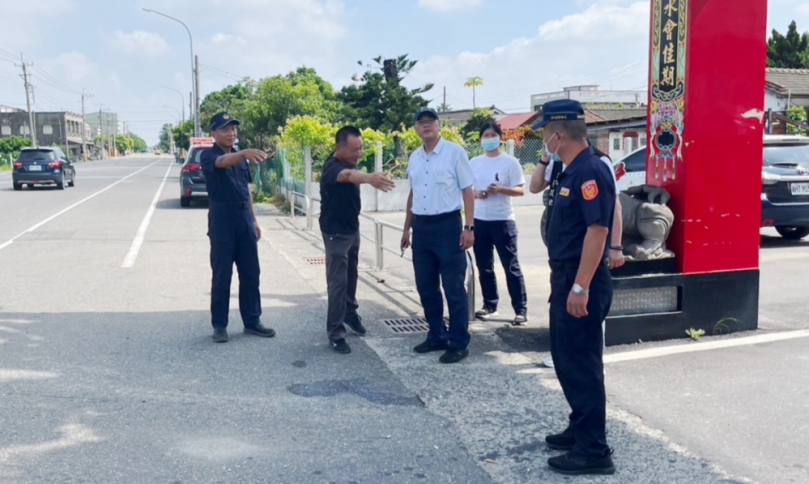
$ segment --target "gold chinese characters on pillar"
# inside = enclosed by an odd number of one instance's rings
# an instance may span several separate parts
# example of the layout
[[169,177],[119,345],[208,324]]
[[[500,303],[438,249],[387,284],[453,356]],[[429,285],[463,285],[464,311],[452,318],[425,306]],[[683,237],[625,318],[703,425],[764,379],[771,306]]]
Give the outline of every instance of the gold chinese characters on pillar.
[[654,165],[655,179],[677,180],[677,165],[682,159],[685,100],[686,49],[688,22],[688,0],[653,0],[652,6],[653,24],[651,54],[651,65],[650,136],[649,155]]

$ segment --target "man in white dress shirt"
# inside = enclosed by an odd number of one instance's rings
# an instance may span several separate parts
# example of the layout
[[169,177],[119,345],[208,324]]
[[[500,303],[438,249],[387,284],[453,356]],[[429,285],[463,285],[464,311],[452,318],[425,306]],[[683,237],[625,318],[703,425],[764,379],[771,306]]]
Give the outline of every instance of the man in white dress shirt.
[[[465,286],[465,275],[467,268],[466,251],[474,245],[474,180],[466,151],[460,145],[441,139],[438,113],[430,108],[422,108],[415,115],[416,131],[424,144],[411,155],[407,173],[411,185],[401,246],[402,252],[411,245],[411,227],[413,260],[416,284],[430,329],[426,341],[414,348],[417,353],[445,351],[439,361],[443,363],[456,363],[468,356],[469,333],[468,328],[468,297]],[[443,288],[449,312],[449,331],[445,327],[441,284]],[[464,209],[465,225],[461,219],[461,208]]]

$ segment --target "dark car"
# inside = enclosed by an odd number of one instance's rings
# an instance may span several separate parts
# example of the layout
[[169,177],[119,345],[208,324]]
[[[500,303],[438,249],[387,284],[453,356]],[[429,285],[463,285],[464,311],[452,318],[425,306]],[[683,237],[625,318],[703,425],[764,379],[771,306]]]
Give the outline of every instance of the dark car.
[[54,147],[40,147],[38,148],[23,148],[17,160],[13,163],[12,182],[15,190],[21,190],[24,185],[30,189],[35,185],[54,185],[60,190],[67,186],[75,186],[75,168],[61,149]]
[[208,195],[204,175],[201,168],[200,159],[200,155],[204,149],[208,149],[211,145],[195,145],[190,148],[180,174],[180,202],[182,207],[189,207],[193,198],[202,200],[207,199]]
[[809,137],[793,135],[767,135],[764,139],[764,165],[762,175],[763,188],[761,197],[762,201],[762,227],[774,227],[779,234],[786,239],[799,240],[809,235]]

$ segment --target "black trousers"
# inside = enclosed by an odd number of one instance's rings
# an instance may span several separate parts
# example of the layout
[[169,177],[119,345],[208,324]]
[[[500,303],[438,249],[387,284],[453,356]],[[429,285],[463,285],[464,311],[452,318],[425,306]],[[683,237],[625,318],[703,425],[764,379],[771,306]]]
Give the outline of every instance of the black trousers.
[[[467,257],[460,245],[462,230],[462,222],[459,216],[433,222],[418,216],[414,219],[412,250],[416,285],[429,327],[428,340],[437,343],[447,343],[450,348],[460,350],[466,349],[470,340],[468,328],[468,296],[465,286],[465,276],[467,268]],[[449,311],[449,332],[446,328],[443,317],[444,310],[441,286],[442,284]]]
[[517,256],[517,244],[518,230],[514,220],[486,221],[475,219],[475,238],[474,251],[484,303],[484,307],[493,310],[497,309],[499,301],[497,282],[494,267],[494,250],[496,249],[505,272],[508,290],[515,315],[525,313],[527,309],[527,299],[524,279]]
[[606,261],[599,266],[590,285],[587,317],[577,319],[567,312],[567,300],[577,274],[579,262],[552,262],[550,312],[551,352],[556,373],[571,409],[569,426],[573,430],[576,440],[573,452],[580,455],[599,458],[605,456],[609,450],[606,441],[606,401],[603,366],[603,341],[602,324],[611,306],[613,292],[611,276]]
[[247,328],[259,324],[262,312],[259,286],[260,276],[260,269],[258,253],[257,236],[252,220],[252,214],[247,210],[220,209],[211,207],[209,213],[210,262],[212,270],[211,304],[212,326],[216,328],[226,328],[228,324],[231,285],[234,263],[237,267],[239,278],[239,307],[243,323]]
[[344,322],[347,315],[356,315],[358,304],[356,296],[358,277],[358,256],[360,248],[360,234],[358,232],[353,234],[330,234],[322,233],[325,247],[328,296],[327,329],[328,338],[333,341],[345,338],[346,332]]

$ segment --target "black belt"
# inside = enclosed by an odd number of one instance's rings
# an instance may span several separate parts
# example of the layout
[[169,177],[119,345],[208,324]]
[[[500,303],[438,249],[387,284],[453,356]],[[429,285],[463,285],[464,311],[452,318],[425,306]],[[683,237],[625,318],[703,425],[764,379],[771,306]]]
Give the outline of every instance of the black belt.
[[[580,259],[567,259],[563,260],[549,260],[549,265],[553,271],[559,271],[578,270],[580,263]],[[609,259],[605,257],[602,261],[602,264],[608,266],[609,264]]]
[[250,208],[250,202],[221,202],[209,201],[209,208],[234,209],[245,209]]
[[421,222],[428,223],[434,223],[452,219],[455,218],[460,218],[461,210],[457,210],[450,212],[434,215],[415,215],[415,219]]

